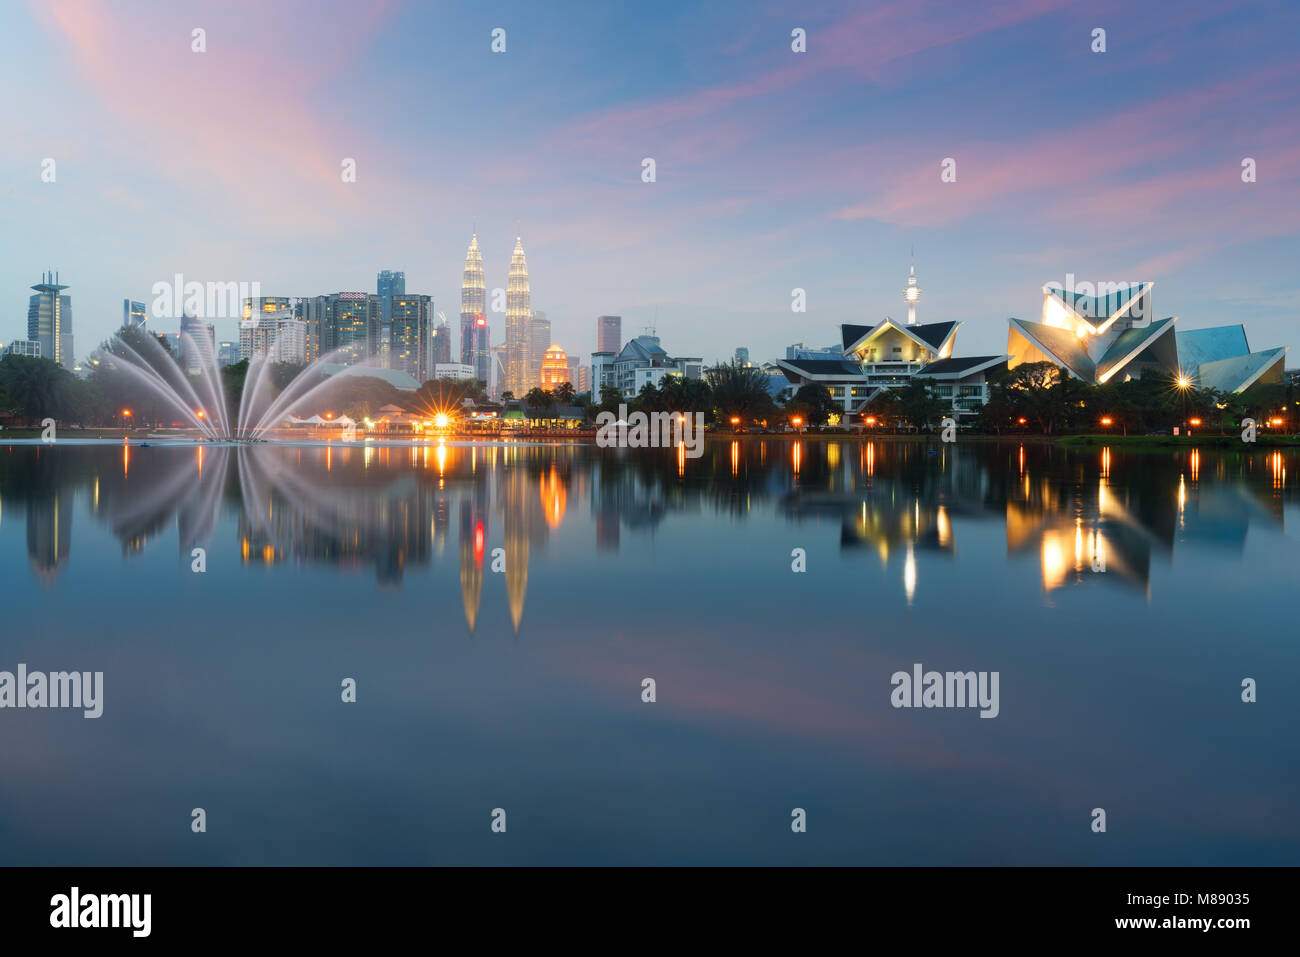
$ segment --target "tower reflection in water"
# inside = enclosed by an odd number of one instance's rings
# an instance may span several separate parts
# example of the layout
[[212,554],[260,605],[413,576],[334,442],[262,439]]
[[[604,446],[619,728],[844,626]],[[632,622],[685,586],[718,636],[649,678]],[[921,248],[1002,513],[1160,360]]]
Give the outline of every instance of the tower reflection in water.
[[[569,524],[589,525],[589,544],[597,554],[618,552],[626,535],[650,537],[665,520],[714,513],[736,522],[756,519],[800,525],[835,523],[842,557],[874,553],[908,603],[924,599],[926,561],[958,559],[963,535],[1004,536],[1007,558],[1036,560],[1043,592],[1103,581],[1149,590],[1152,558],[1170,559],[1176,546],[1244,550],[1248,528],[1283,529],[1284,506],[1295,493],[1287,478],[1292,451],[1246,455],[1189,449],[1156,454],[1009,443],[947,447],[915,442],[731,440],[706,444],[703,458],[683,461],[669,450],[601,450],[578,444],[253,446],[0,446],[0,522],[25,516],[27,553],[34,575],[53,589],[74,550],[74,515],[81,509],[110,531],[128,561],[175,528],[180,560],[188,565],[192,548],[224,549],[232,527],[244,565],[318,564],[373,573],[380,588],[399,589],[413,568],[433,573],[454,554],[466,627],[473,635],[499,575],[511,627],[517,635],[523,621],[531,562],[542,560],[551,537]],[[446,548],[455,523],[455,552]]]

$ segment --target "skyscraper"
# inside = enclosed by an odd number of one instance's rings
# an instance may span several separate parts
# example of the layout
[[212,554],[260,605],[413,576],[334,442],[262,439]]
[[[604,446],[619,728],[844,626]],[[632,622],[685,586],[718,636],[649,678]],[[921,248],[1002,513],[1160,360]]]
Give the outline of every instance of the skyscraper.
[[429,352],[433,306],[432,297],[428,295],[407,295],[403,293],[389,296],[390,320],[390,346],[389,367],[407,372],[421,382],[433,378],[433,370],[429,363]]
[[52,359],[61,366],[70,367],[74,364],[72,314],[70,297],[60,293],[69,286],[58,284],[58,273],[44,273],[41,282],[30,287],[37,293],[29,298],[28,327],[28,339],[41,343],[41,357]]
[[525,391],[542,384],[542,369],[544,358],[551,344],[551,325],[545,313],[538,310],[526,323],[527,335],[527,351]]
[[123,299],[123,328],[138,328],[144,325],[147,317],[145,303]]
[[521,238],[517,237],[508,274],[505,342],[507,379],[505,388],[520,397],[526,392],[528,339],[527,323],[531,316],[531,298],[528,271]]
[[444,314],[438,311],[437,320],[432,331],[429,364],[430,369],[439,364],[446,364],[451,362],[451,352],[450,329]]
[[394,360],[390,352],[396,348],[392,343],[391,327],[392,315],[392,302],[395,297],[405,296],[405,277],[403,271],[383,270],[377,274],[377,294],[379,299],[381,314],[380,343],[379,347],[380,363],[383,368],[390,368]]
[[[402,296],[406,294],[404,272],[400,271],[383,270],[378,273],[377,280],[377,293],[383,301],[395,296]],[[391,321],[391,311],[384,302],[384,321]]]
[[486,291],[482,255],[477,242],[477,234],[474,233],[467,250],[462,283],[462,299],[460,317],[460,363],[475,367],[476,372],[481,366],[486,373],[488,362],[488,343],[486,317]]
[[614,316],[602,315],[597,318],[597,352],[609,352],[617,355],[621,348],[621,316]]

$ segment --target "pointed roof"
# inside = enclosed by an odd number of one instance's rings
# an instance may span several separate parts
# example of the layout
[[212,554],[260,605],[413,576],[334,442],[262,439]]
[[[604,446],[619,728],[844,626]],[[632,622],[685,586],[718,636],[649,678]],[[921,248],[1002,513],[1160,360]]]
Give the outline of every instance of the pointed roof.
[[903,327],[929,344],[938,351],[957,327],[958,323],[953,321],[914,325]]
[[1195,377],[1199,388],[1213,388],[1225,393],[1240,393],[1253,386],[1273,370],[1281,374],[1287,350],[1285,346],[1272,349],[1200,364],[1197,369]]
[[869,325],[847,324],[841,324],[842,347],[847,352],[859,344],[871,331],[873,327]]
[[[1054,362],[1063,367],[1077,378],[1090,382],[1095,381],[1096,366],[1081,340],[1070,331],[1031,321],[1011,318],[1009,322],[1012,334],[1019,333]],[[1010,343],[1007,351],[1013,352]]]
[[862,367],[856,362],[848,359],[796,359],[792,360],[778,359],[775,364],[785,373],[787,380],[794,382],[809,379],[840,379],[856,377],[863,377]]
[[1057,299],[1074,315],[1096,329],[1100,329],[1128,310],[1138,300],[1149,293],[1154,284],[1148,281],[1128,285],[1102,296],[1086,296],[1063,288],[1058,284],[1050,283],[1043,286],[1044,293]]
[[1104,383],[1159,338],[1174,329],[1175,317],[1170,317],[1153,322],[1145,327],[1137,327],[1126,330],[1118,336],[1098,361],[1096,365],[1097,382]]
[[1217,327],[1186,330],[1180,329],[1176,334],[1176,338],[1180,365],[1185,369],[1192,370],[1204,363],[1214,362],[1250,353],[1243,324]]
[[947,378],[960,378],[992,368],[1008,360],[1007,355],[939,359],[926,365],[916,374],[917,376]]

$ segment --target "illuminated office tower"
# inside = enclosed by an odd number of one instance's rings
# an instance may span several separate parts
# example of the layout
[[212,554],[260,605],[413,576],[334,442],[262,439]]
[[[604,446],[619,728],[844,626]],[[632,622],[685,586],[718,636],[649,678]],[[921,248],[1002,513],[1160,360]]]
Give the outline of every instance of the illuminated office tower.
[[509,270],[507,287],[505,344],[506,348],[506,388],[520,398],[527,390],[528,322],[531,317],[531,301],[528,271],[521,238],[517,237]]
[[597,318],[597,352],[606,352],[617,354],[621,349],[621,316],[602,315]]
[[482,371],[478,378],[486,378],[489,351],[486,316],[486,291],[482,255],[474,233],[467,251],[462,283],[462,300],[460,316],[460,362]]
[[37,293],[29,298],[28,331],[27,339],[41,343],[41,357],[52,359],[61,366],[70,368],[73,364],[73,345],[72,312],[70,297],[60,293],[69,286],[58,284],[58,273],[43,274],[42,282],[30,287]]
[[525,391],[541,384],[543,362],[547,352],[551,345],[551,325],[545,312],[534,312],[526,324],[527,334],[527,351]]

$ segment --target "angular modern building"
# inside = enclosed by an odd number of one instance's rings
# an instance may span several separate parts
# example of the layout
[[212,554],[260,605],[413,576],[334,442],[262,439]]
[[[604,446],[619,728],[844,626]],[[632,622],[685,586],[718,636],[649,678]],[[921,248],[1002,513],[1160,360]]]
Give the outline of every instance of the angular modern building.
[[1217,390],[1224,393],[1240,393],[1258,384],[1285,385],[1285,361],[1287,347],[1279,347],[1257,352],[1250,352],[1244,325],[1235,325],[1192,330],[1180,330],[1175,333],[1180,373],[1196,388]]
[[1099,287],[1100,295],[1085,294],[1050,282],[1045,287],[1041,322],[1010,318],[1007,348],[1010,368],[1033,362],[1050,361],[1075,378],[1098,385],[1142,377],[1143,372],[1152,371],[1173,377],[1180,385],[1214,389],[1227,393],[1241,392],[1258,383],[1282,383],[1286,351],[1284,347],[1251,353],[1243,326],[1237,325],[1175,332],[1176,317],[1153,319],[1152,281]]
[[775,362],[794,390],[811,383],[825,385],[839,409],[842,420],[865,414],[867,405],[886,390],[901,388],[916,379],[925,380],[935,395],[950,400],[957,421],[973,417],[988,398],[988,375],[1005,364],[1007,356],[952,357],[959,321],[906,325],[888,317],[876,326],[845,324],[841,326],[842,353],[836,357],[779,359]]

